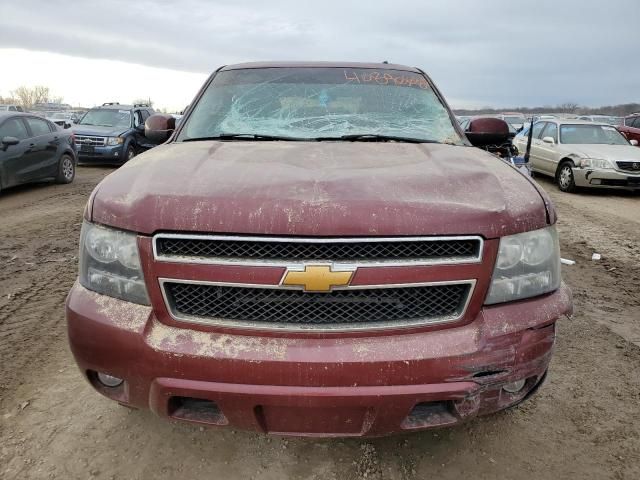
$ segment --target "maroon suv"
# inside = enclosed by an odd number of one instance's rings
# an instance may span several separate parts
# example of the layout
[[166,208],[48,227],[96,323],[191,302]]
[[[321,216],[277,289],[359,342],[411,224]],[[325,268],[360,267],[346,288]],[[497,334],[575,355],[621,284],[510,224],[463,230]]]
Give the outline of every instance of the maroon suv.
[[640,113],[637,113],[625,118],[623,124],[617,127],[620,132],[630,141],[635,140],[635,145],[640,145]]
[[259,63],[220,67],[205,84],[177,129],[173,119],[158,114],[147,121],[148,135],[167,142],[129,162],[97,185],[86,208],[80,243],[79,279],[67,297],[67,314],[70,344],[81,371],[98,393],[127,406],[152,409],[157,415],[213,426],[228,426],[274,434],[312,436],[373,436],[451,425],[518,404],[532,394],[544,381],[554,346],[556,321],[572,311],[570,291],[561,281],[555,210],[540,187],[511,166],[469,144],[437,88],[421,70],[399,65],[343,63]]

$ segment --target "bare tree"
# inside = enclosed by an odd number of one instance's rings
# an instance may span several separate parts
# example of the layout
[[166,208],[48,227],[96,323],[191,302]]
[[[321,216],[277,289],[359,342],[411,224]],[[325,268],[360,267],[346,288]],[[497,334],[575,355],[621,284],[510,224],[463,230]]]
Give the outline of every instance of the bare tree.
[[25,86],[21,86],[11,92],[12,97],[14,97],[19,105],[26,109],[32,108],[35,104],[48,102],[50,97],[50,91],[49,87],[41,86],[37,86],[30,88]]
[[574,113],[578,110],[579,106],[578,104],[570,102],[568,102],[558,106],[558,107],[562,113]]
[[15,104],[17,103],[16,99],[12,96],[5,97],[0,95],[0,104]]

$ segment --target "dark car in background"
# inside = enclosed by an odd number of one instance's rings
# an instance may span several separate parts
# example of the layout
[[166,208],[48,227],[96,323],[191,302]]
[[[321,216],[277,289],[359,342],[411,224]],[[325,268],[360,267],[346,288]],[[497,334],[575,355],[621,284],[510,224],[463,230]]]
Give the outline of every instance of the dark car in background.
[[630,141],[634,140],[640,144],[640,112],[624,118],[624,124],[618,126],[617,129]]
[[72,127],[78,147],[78,153],[79,161],[85,163],[99,163],[120,164],[124,163],[143,151],[153,148],[156,144],[150,141],[145,137],[144,130],[145,120],[156,112],[147,104],[123,105],[116,103],[106,103],[101,106],[90,109],[77,124]]
[[71,183],[75,176],[77,160],[73,134],[68,130],[62,130],[47,120],[34,115],[11,111],[0,111],[0,190],[20,184],[38,181],[52,180],[61,183]]

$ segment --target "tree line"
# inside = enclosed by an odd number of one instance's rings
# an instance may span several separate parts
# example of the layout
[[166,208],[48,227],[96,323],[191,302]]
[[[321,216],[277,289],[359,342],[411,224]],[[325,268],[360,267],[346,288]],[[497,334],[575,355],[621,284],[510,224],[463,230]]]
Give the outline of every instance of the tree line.
[[[8,97],[0,96],[0,104],[5,104],[18,105],[27,111],[31,109],[38,104],[50,103],[59,104],[63,104],[65,98],[53,94],[49,87],[39,85],[33,87],[21,86],[10,92]],[[152,107],[154,103],[150,98],[144,99],[140,99],[133,100],[132,104],[147,104]]]
[[4,97],[0,96],[0,103],[7,104],[13,104],[22,106],[26,110],[27,110],[40,103],[63,103],[63,97],[57,96],[52,94],[49,87],[39,85],[32,87],[21,86],[10,92],[9,97]]

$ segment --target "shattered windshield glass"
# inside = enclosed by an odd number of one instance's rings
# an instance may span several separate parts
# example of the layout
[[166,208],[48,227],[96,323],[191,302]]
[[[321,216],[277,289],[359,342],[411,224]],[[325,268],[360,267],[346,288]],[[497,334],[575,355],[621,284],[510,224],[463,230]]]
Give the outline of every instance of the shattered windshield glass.
[[310,140],[315,139],[338,139],[346,135],[359,135],[409,137],[414,139],[462,145],[463,141],[456,131],[447,111],[423,75],[409,71],[342,68],[329,68],[267,68],[232,70],[218,73],[195,107],[179,136],[179,141],[222,136],[231,134],[273,136]]

